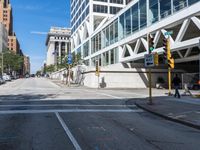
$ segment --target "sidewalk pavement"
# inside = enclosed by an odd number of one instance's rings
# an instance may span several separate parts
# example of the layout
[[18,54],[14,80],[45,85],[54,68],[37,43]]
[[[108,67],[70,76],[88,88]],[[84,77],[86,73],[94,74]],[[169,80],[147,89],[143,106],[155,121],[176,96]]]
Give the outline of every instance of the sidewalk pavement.
[[200,129],[200,99],[198,98],[193,98],[185,96],[186,97],[181,97],[181,99],[179,99],[172,97],[167,96],[163,97],[154,97],[153,100],[153,105],[146,104],[148,103],[148,98],[135,101],[129,101],[129,103],[135,103],[138,107],[143,109],[154,114],[169,120],[198,129]]

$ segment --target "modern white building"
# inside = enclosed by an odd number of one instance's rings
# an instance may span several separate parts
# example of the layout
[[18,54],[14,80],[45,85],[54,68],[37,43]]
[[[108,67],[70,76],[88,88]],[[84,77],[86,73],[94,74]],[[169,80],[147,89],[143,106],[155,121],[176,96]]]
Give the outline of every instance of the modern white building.
[[53,27],[50,30],[50,31],[47,36],[46,42],[47,50],[47,58],[46,62],[47,66],[52,65],[61,64],[67,53],[70,52],[71,48],[70,43],[71,29],[67,28]]
[[[170,38],[171,49],[172,55],[175,59],[176,67],[174,72],[179,71],[178,72],[194,70],[195,73],[198,69],[197,65],[198,63],[200,51],[198,47],[200,38],[200,0],[134,0],[130,1],[114,0],[92,0],[80,1],[71,0],[71,9],[72,41],[72,52],[81,53],[83,59],[87,68],[84,74],[84,85],[92,87],[98,87],[98,79],[95,75],[95,63],[97,59],[101,67],[100,80],[100,84],[104,87],[135,87],[144,88],[148,86],[147,70],[144,67],[144,55],[148,53],[148,49],[147,34],[151,34],[154,38],[155,48],[154,52],[158,52],[160,56],[160,63],[161,65],[153,70],[153,82],[156,83],[157,78],[162,75],[167,81],[167,67],[164,63],[163,56],[163,38],[168,36],[166,32],[172,32],[173,34],[169,36]],[[113,8],[110,7],[117,7],[115,13],[111,13]]]
[[3,24],[1,22],[0,25],[0,53],[5,50],[7,50],[8,46],[8,35],[7,30]]

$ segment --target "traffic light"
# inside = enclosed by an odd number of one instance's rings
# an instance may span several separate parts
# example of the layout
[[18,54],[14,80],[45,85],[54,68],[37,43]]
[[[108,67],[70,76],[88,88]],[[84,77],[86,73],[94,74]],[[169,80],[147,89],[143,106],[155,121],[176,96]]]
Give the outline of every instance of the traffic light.
[[163,45],[164,55],[164,59],[167,60],[168,56],[167,58],[168,53],[167,53],[169,48],[167,47],[169,46],[168,42],[169,44],[168,39],[164,38],[163,41]]
[[155,49],[154,44],[154,37],[150,34],[149,33],[148,42],[149,50],[149,54],[152,53],[153,50]]
[[172,58],[168,59],[168,66],[169,68],[174,69],[175,65],[174,64],[174,58],[170,57]]
[[170,44],[169,39],[164,38],[163,40],[164,58],[165,59],[167,63],[169,68],[174,69],[175,65],[174,64],[174,59],[171,54]]
[[99,76],[100,69],[99,66],[99,61],[97,61],[95,62],[96,70],[95,72],[96,76]]
[[154,53],[154,62],[155,66],[158,66],[159,64],[159,57],[158,53]]

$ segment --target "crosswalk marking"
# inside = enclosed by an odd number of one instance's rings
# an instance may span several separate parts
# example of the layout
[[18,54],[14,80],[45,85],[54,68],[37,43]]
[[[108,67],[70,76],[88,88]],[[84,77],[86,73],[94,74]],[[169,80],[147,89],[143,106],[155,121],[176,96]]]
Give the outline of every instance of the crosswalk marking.
[[1,115],[6,114],[32,114],[49,113],[57,113],[55,112],[64,113],[139,113],[144,111],[140,109],[131,110],[133,109],[49,109],[47,110],[10,110],[0,111],[0,113]]

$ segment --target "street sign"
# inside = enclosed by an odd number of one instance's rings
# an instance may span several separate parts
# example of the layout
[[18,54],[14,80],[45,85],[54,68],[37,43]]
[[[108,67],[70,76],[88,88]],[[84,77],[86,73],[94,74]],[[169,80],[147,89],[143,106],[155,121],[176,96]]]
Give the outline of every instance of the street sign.
[[68,64],[72,64],[72,54],[70,54],[72,53],[68,54]]
[[165,32],[165,36],[167,36],[168,34],[168,36],[173,34],[173,31],[168,31],[170,32]]
[[159,57],[158,53],[154,53],[150,54],[146,54],[145,57],[145,67],[154,67],[159,65]]
[[145,67],[154,67],[154,55],[152,54],[146,54],[145,57]]

